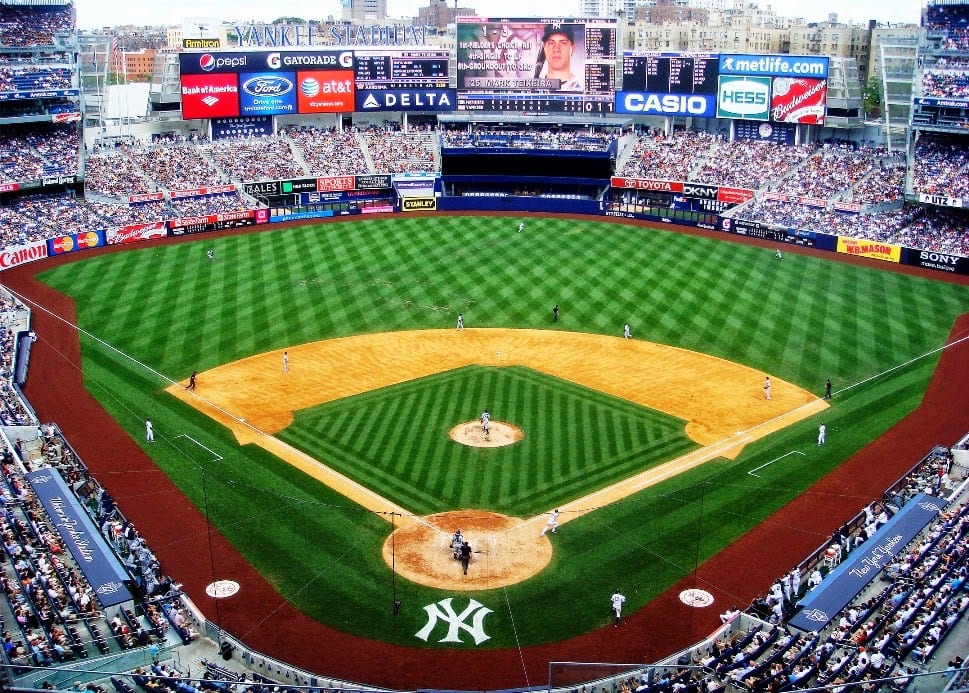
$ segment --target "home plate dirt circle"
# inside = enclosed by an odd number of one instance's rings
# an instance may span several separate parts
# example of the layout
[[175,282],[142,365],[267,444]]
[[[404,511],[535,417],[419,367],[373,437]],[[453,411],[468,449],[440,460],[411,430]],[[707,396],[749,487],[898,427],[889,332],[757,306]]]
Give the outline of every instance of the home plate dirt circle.
[[479,419],[458,424],[449,430],[449,438],[461,444],[473,447],[501,447],[517,443],[523,438],[524,434],[522,430],[511,424],[499,421],[491,420],[489,426],[490,432],[486,435]]
[[[394,531],[383,544],[383,557],[389,566],[393,566],[399,575],[413,582],[435,588],[464,591],[482,590],[513,585],[534,576],[548,565],[552,557],[553,547],[548,537],[539,535],[545,521],[531,522],[479,509],[440,513],[422,518]],[[461,563],[454,559],[449,543],[452,535],[459,529],[470,544],[473,552],[467,575],[463,574]]]

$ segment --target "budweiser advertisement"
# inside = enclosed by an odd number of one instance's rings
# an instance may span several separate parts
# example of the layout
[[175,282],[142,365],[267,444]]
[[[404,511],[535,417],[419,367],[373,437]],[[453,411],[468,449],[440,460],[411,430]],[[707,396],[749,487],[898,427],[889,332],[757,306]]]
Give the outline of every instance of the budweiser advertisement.
[[43,259],[49,256],[47,241],[38,241],[18,246],[11,246],[0,249],[0,271],[21,265],[27,263]]
[[774,77],[771,92],[771,120],[777,122],[807,124],[823,124],[825,116],[827,85],[827,80],[822,79]]
[[127,243],[131,243],[166,237],[167,235],[167,228],[165,222],[156,222],[152,223],[131,225],[109,230],[105,233],[106,243],[110,245]]

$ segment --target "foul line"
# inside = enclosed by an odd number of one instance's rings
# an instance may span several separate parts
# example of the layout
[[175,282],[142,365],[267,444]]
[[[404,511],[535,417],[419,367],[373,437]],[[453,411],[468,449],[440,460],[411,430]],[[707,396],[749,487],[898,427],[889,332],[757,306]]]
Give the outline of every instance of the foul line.
[[199,447],[207,451],[214,456],[212,460],[215,463],[224,459],[223,457],[199,442],[192,437],[187,434],[179,434],[174,437],[174,439],[183,438],[187,438],[197,445]]
[[783,455],[774,459],[747,472],[749,475],[754,476],[760,478],[760,475],[755,474],[755,472],[768,466],[773,463],[785,458],[786,457],[793,454],[798,454],[804,456],[804,453],[799,451],[791,451]]

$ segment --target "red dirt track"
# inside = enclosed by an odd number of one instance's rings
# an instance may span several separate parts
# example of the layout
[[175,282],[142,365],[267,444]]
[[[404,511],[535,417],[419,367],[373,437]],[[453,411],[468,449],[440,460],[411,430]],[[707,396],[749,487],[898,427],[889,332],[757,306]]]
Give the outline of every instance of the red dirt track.
[[[55,421],[96,478],[109,489],[122,510],[147,539],[168,574],[174,577],[208,617],[255,650],[329,677],[389,688],[495,689],[548,684],[549,661],[612,662],[652,662],[708,635],[720,625],[718,612],[734,603],[743,606],[766,592],[772,581],[795,565],[860,509],[859,498],[876,498],[936,444],[950,444],[969,430],[969,340],[945,351],[920,407],[813,487],[718,554],[663,595],[624,620],[620,628],[610,627],[550,645],[492,651],[420,649],[361,639],[336,631],[302,615],[247,563],[217,531],[211,530],[212,558],[205,518],[83,388],[77,333],[72,326],[32,306],[34,327],[40,338],[33,346],[26,395],[42,421]],[[75,313],[72,301],[31,278],[37,272],[69,258],[58,258],[4,271],[0,279],[13,290],[73,322]],[[218,601],[205,596],[204,587],[213,580],[213,566],[218,566],[215,578],[232,578],[242,585],[238,596]],[[691,587],[706,589],[717,599],[713,607],[698,609],[685,606],[677,598],[681,590]],[[968,312],[954,324],[949,341],[969,335]],[[834,261],[845,257],[798,248],[784,248],[789,252],[811,252]],[[969,283],[969,279],[918,271],[932,278]],[[750,240],[700,232],[724,241]],[[396,634],[410,642],[411,633]],[[868,263],[887,270],[886,263]]]

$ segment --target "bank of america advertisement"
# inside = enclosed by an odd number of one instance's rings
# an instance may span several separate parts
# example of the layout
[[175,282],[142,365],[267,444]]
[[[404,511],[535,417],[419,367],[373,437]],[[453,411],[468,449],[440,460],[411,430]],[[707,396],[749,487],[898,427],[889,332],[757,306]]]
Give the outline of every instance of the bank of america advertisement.
[[516,92],[593,93],[613,93],[616,59],[616,20],[608,18],[565,18],[552,20],[458,17],[457,22],[457,90],[485,93]]

